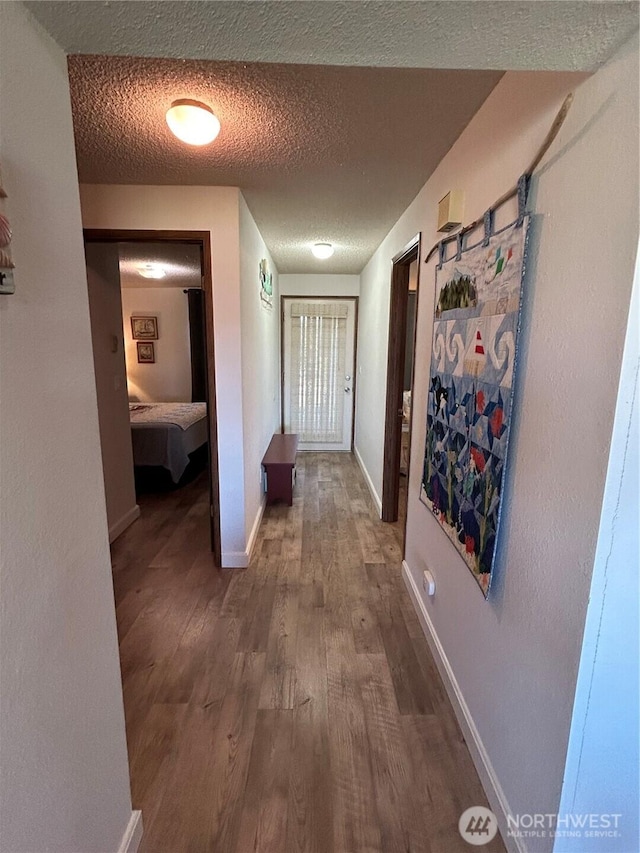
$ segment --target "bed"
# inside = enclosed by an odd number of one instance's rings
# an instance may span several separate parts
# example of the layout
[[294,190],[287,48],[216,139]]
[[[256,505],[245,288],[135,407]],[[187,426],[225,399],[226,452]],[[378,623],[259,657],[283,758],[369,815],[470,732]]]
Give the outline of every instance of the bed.
[[178,483],[189,463],[189,455],[208,442],[208,427],[206,403],[145,403],[129,403],[134,465],[139,466],[160,466],[169,471],[172,481]]

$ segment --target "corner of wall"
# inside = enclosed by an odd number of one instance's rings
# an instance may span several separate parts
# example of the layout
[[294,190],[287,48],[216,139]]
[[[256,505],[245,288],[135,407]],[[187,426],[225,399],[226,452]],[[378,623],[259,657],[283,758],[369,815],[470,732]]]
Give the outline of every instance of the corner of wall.
[[382,505],[381,498],[378,493],[357,446],[354,443],[354,454],[361,470],[375,505],[380,518],[382,515]]

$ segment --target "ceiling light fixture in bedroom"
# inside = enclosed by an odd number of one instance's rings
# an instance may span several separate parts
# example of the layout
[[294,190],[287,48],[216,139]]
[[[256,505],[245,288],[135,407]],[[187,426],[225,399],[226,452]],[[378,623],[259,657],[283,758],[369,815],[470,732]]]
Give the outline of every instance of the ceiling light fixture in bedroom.
[[206,104],[190,99],[181,99],[173,102],[166,114],[166,120],[170,129],[177,138],[190,145],[199,146],[208,144],[216,138],[220,131],[220,122],[211,109]]
[[146,263],[138,267],[138,271],[141,276],[151,279],[163,279],[166,275],[166,271],[163,266],[157,263]]
[[322,242],[318,242],[313,245],[311,250],[314,256],[319,259],[326,259],[332,256],[334,252],[334,248],[331,243]]

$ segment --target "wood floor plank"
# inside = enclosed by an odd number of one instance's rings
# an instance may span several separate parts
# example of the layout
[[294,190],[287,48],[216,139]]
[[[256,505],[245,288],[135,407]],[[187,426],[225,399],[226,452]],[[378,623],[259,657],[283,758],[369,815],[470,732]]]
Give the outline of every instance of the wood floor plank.
[[[285,571],[277,578],[266,649],[267,654],[265,675],[262,685],[259,704],[260,709],[290,709],[294,708],[296,675],[295,665],[296,659],[295,655],[298,624],[299,586],[292,573],[291,564],[298,561],[289,561],[284,563]],[[297,575],[297,564],[295,570]]]
[[380,654],[362,656],[362,662],[366,662],[367,674],[362,686],[363,705],[372,764],[372,773],[375,792],[376,807],[380,822],[381,848],[386,853],[405,853],[408,849],[414,853],[431,853],[432,849],[429,841],[425,836],[419,811],[420,803],[415,796],[414,779],[410,758],[386,656]]
[[399,608],[395,608],[390,619],[381,620],[380,630],[401,714],[415,714],[420,715],[433,714],[434,710],[430,687],[405,626]]
[[[239,645],[239,651],[266,651],[268,641],[271,618],[276,589],[276,578],[277,566],[272,558],[262,557],[260,563],[266,570],[261,577],[257,577],[251,597],[246,606],[243,629]],[[259,567],[255,568],[259,571]]]
[[[470,805],[488,804],[401,575],[402,524],[381,524],[356,460],[349,454],[299,454],[293,506],[267,506],[247,570],[220,570],[208,550],[208,491],[202,478],[174,491],[139,496],[143,516],[113,544],[113,567],[133,805],[142,809],[145,831],[139,853],[440,853],[461,853],[469,848],[456,829],[460,813]],[[499,836],[484,848],[490,853],[504,853]]]
[[266,853],[281,853],[286,847],[289,778],[292,738],[293,714],[291,710],[258,710],[247,781],[244,796],[236,852],[259,851]]
[[328,727],[327,677],[324,632],[324,618],[322,609],[309,606],[300,612],[295,655],[295,687],[293,736],[288,806],[287,852],[323,853],[334,850],[333,838],[332,772],[331,768]]
[[334,850],[357,851],[383,850],[379,818],[375,801],[373,771],[368,743],[362,694],[363,671],[361,657],[356,654],[351,631],[328,619],[325,623],[326,639],[329,741],[333,788]]

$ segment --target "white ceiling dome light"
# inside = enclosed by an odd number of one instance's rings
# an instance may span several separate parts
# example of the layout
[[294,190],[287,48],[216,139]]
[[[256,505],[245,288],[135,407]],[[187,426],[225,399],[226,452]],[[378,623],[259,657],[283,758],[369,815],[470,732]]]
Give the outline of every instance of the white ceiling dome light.
[[163,266],[157,263],[147,263],[138,267],[138,271],[141,276],[151,279],[163,279],[166,275],[166,271]]
[[209,106],[197,101],[188,99],[181,99],[173,102],[166,114],[166,121],[173,134],[182,141],[192,146],[202,146],[210,143],[217,137],[220,131],[220,122]]
[[311,250],[314,256],[319,259],[327,259],[334,254],[334,248],[332,244],[325,242],[318,242],[313,245]]

